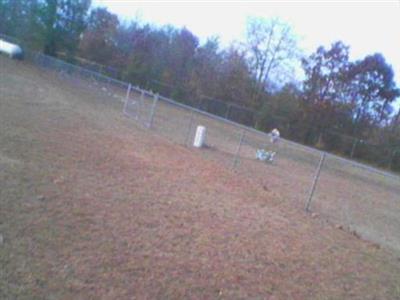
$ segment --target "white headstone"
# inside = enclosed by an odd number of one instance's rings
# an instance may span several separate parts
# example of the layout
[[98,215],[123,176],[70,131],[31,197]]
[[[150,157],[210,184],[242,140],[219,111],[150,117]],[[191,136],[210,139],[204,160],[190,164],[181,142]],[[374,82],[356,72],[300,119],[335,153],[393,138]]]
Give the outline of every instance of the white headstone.
[[200,125],[200,126],[197,127],[196,133],[193,145],[194,147],[199,148],[203,147],[204,145],[206,133],[206,129],[205,127]]

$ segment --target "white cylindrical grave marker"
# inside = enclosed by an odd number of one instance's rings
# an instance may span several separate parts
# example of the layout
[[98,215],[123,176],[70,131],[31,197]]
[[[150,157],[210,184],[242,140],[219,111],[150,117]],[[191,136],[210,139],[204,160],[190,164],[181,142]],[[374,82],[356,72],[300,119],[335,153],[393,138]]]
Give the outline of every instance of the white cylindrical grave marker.
[[199,148],[203,147],[205,140],[206,132],[206,128],[203,126],[198,126],[197,128],[195,137],[193,145],[194,147]]

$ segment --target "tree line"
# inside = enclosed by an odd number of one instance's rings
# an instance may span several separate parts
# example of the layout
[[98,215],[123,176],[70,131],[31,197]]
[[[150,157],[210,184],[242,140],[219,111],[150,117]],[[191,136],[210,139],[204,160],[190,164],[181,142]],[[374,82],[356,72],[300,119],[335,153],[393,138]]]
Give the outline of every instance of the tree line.
[[[396,85],[392,68],[381,53],[372,53],[361,59],[353,61],[349,59],[350,47],[340,41],[333,41],[329,47],[320,46],[312,54],[304,55],[297,45],[296,37],[289,26],[277,19],[248,18],[246,39],[242,42],[233,42],[228,46],[222,47],[217,37],[211,37],[203,42],[186,28],[177,28],[173,26],[157,26],[137,20],[126,23],[103,7],[92,7],[90,0],[0,0],[0,32],[20,39],[33,48],[52,56],[58,56],[74,63],[93,62],[114,71],[114,76],[152,90],[167,93],[169,97],[194,106],[202,99],[215,99],[222,103],[243,107],[253,112],[252,125],[258,129],[267,130],[278,127],[284,137],[305,144],[361,159],[387,167],[389,162],[393,170],[400,170],[400,109],[395,104],[400,95],[400,89]],[[304,75],[300,81],[293,76],[297,64],[301,65]]]

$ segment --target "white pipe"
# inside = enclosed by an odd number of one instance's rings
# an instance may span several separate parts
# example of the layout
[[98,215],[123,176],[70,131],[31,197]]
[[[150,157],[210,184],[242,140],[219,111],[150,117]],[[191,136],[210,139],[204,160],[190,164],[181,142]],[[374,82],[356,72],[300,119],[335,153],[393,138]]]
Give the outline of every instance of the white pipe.
[[17,58],[21,59],[23,54],[23,52],[20,46],[8,42],[0,39],[0,52],[3,53],[4,53],[10,56],[10,58]]

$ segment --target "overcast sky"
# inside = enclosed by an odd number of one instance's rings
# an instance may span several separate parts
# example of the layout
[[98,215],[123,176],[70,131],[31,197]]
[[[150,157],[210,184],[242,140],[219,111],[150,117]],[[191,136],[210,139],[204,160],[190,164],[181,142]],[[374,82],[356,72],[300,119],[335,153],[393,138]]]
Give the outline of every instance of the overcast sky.
[[291,25],[299,40],[299,46],[307,53],[313,51],[320,45],[329,46],[333,41],[341,40],[350,46],[351,59],[357,59],[376,52],[381,52],[393,67],[396,74],[396,81],[400,86],[400,0],[380,1],[254,1],[145,1],[123,0],[93,0],[95,5],[105,6],[125,20],[137,18],[144,22],[149,22],[159,25],[173,24],[178,27],[185,26],[204,41],[209,36],[219,36],[223,46],[234,40],[242,40],[245,32],[247,16],[259,16],[267,18],[278,17]]

